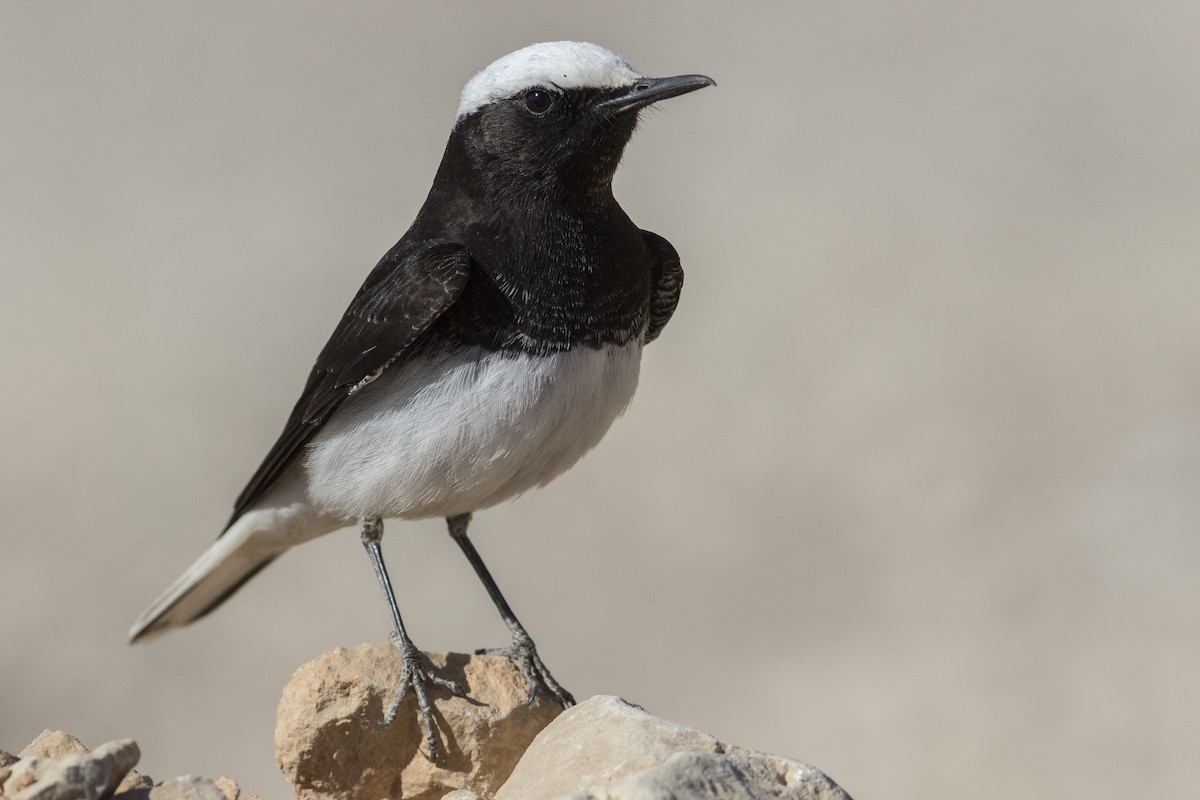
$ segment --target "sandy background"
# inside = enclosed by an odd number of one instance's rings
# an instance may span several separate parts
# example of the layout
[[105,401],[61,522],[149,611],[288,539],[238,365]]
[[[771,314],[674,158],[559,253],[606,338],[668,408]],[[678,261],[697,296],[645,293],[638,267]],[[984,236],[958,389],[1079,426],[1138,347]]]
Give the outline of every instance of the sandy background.
[[[45,727],[64,728],[90,743],[136,736],[152,776],[229,773],[269,800],[288,796],[272,760],[273,706],[290,671],[328,648],[385,638],[389,620],[355,533],[339,533],[294,550],[206,622],[141,648],[123,644],[129,623],[216,535],[235,496],[277,433],[319,347],[369,268],[405,229],[429,187],[464,81],[494,58],[535,40],[582,37],[618,50],[648,75],[707,72],[721,85],[671,102],[644,122],[618,177],[617,194],[634,219],[677,244],[689,275],[681,310],[646,359],[639,398],[597,451],[553,486],[478,517],[475,540],[556,674],[579,696],[612,692],[730,741],[814,762],[860,798],[1188,796],[1200,779],[1200,5],[1021,1],[972,5],[918,0],[904,4],[792,3],[758,11],[710,3],[496,4],[235,3],[5,4],[0,7],[0,360],[6,380],[0,398],[0,748],[18,749]],[[430,651],[503,644],[507,633],[438,521],[391,525],[384,544],[414,640]]]

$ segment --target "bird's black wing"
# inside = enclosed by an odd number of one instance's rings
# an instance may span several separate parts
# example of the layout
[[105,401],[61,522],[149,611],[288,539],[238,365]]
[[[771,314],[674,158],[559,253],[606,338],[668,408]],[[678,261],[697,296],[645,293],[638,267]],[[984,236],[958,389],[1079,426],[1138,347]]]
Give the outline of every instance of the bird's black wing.
[[643,236],[652,256],[651,283],[651,293],[649,311],[649,321],[645,336],[646,345],[657,338],[672,316],[678,303],[684,279],[684,275],[678,253],[666,239],[652,232],[643,230]]
[[401,360],[414,341],[459,298],[466,284],[470,266],[470,255],[464,246],[445,240],[408,242],[403,239],[382,258],[360,288],[314,364],[303,391],[280,436],[236,502],[230,525],[264,496],[349,395]]

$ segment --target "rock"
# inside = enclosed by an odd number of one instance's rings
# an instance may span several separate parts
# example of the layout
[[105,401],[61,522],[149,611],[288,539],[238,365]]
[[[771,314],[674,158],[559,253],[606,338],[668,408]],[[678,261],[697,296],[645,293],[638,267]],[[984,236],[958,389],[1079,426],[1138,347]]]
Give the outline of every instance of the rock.
[[[94,800],[109,796],[116,800],[239,800],[240,789],[231,778],[223,777],[217,782],[193,776],[177,778],[156,786],[149,777],[132,769],[140,757],[138,745],[132,740],[119,740],[102,745],[91,752],[77,739],[63,732],[46,730],[22,750],[19,757],[0,752],[0,800]],[[260,800],[253,795],[245,800]]]
[[153,780],[147,775],[141,773],[135,769],[131,769],[116,789],[116,793],[119,795],[126,792],[150,789],[154,784]]
[[[64,755],[88,753],[87,747],[79,740],[66,732],[46,729],[21,751],[18,757],[9,757],[14,759],[34,757],[43,758],[53,758]],[[134,769],[130,769],[115,791],[119,793],[132,789],[149,788],[153,783],[150,778]],[[3,765],[2,755],[0,757],[0,765]]]
[[277,762],[300,800],[368,798],[374,800],[397,798],[439,800],[452,790],[464,788],[489,796],[505,781],[534,736],[562,711],[550,693],[541,690],[532,704],[527,704],[527,684],[514,665],[505,657],[430,654],[436,673],[463,685],[468,697],[459,697],[439,686],[428,686],[438,739],[438,762],[432,765],[418,749],[422,736],[415,700],[409,693],[392,725],[380,726],[396,690],[402,664],[393,645],[380,643],[332,651],[301,667],[288,681],[278,710],[275,741]]
[[820,771],[799,762],[766,755],[716,754],[680,752],[673,755],[663,764],[635,773],[606,786],[576,792],[569,795],[570,800],[671,800],[684,797],[694,800],[849,800],[848,795]]
[[37,778],[37,770],[41,767],[40,760],[35,757],[30,757],[0,771],[0,777],[4,778],[0,786],[0,797],[10,797],[23,790],[35,782]]
[[149,800],[225,800],[226,796],[216,782],[210,779],[192,775],[188,775],[171,779],[153,787],[148,794]]
[[223,775],[215,781],[217,786],[222,792],[226,800],[239,800],[240,792],[240,788],[235,780],[227,776]]
[[56,743],[73,749],[63,755],[44,757],[31,755],[23,758],[11,767],[0,793],[14,800],[95,800],[113,793],[124,777],[140,758],[140,752],[136,743],[130,739],[113,741],[100,746],[92,753],[73,751],[75,745],[82,747],[73,737],[67,737],[70,741],[59,738]]
[[850,800],[847,794],[823,773],[802,763],[723,744],[708,734],[654,717],[641,708],[615,697],[597,696],[567,710],[538,735],[503,786],[495,794],[495,800],[661,800],[677,797],[743,800],[790,797],[799,800]]
[[457,789],[443,796],[440,800],[486,800],[486,799],[472,791],[464,789]]
[[54,731],[47,729],[40,734],[17,755],[21,758],[36,757],[47,758],[70,754],[79,754],[89,752],[87,747],[74,737],[62,731]]
[[19,760],[16,756],[4,751],[0,751],[0,797],[4,796],[4,786],[12,772],[11,766]]
[[639,707],[616,697],[596,696],[566,711],[533,742],[502,789],[497,794],[497,800],[531,800],[535,798],[554,798],[591,785],[602,785],[630,773],[659,764],[678,751],[718,753],[722,745],[713,737],[693,729],[652,716]]

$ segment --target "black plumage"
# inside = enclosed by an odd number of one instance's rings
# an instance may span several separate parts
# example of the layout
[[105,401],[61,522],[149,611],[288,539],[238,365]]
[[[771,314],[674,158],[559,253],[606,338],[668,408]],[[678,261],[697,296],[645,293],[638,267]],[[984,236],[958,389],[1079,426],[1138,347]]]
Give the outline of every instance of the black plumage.
[[634,395],[642,346],[658,337],[676,309],[684,279],[678,253],[664,238],[636,227],[612,196],[613,177],[643,106],[713,84],[707,77],[642,78],[620,57],[593,44],[560,42],[530,46],[497,61],[469,82],[430,193],[409,229],[371,271],[318,356],[281,434],[235,503],[233,516],[217,541],[141,616],[129,634],[136,641],[205,616],[289,547],[356,521],[361,538],[388,601],[404,671],[387,720],[410,688],[417,699],[428,757],[437,750],[427,685],[454,686],[430,670],[406,633],[381,554],[382,518],[442,516],[513,634],[507,653],[527,679],[531,698],[541,684],[566,707],[574,698],[552,677],[467,536],[471,513],[553,479],[595,445]]
[[573,347],[624,344],[644,332],[647,343],[658,337],[678,303],[684,275],[677,252],[665,238],[636,227],[613,197],[610,183],[636,123],[627,115],[611,118],[587,112],[598,102],[616,95],[615,91],[575,90],[564,92],[554,118],[532,117],[523,111],[524,98],[489,106],[457,123],[451,135],[429,196],[409,230],[372,270],[319,355],[281,435],[238,498],[226,529],[269,491],[338,408],[360,385],[426,348],[478,346],[502,352],[544,353]]

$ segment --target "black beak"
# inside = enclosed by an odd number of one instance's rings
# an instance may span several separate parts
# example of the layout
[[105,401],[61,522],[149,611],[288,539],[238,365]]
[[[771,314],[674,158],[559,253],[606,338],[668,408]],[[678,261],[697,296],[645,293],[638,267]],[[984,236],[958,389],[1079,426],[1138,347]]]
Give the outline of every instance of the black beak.
[[641,78],[619,96],[604,101],[598,104],[597,109],[613,114],[620,114],[641,109],[658,101],[688,93],[709,86],[716,85],[715,80],[703,75],[682,75],[663,78]]

